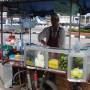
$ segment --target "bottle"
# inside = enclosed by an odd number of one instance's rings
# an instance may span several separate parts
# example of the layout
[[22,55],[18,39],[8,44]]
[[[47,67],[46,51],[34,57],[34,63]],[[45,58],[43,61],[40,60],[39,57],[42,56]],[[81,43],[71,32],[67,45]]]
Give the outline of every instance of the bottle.
[[36,70],[34,73],[34,90],[39,90],[39,81],[38,83],[39,79],[38,81],[38,75]]

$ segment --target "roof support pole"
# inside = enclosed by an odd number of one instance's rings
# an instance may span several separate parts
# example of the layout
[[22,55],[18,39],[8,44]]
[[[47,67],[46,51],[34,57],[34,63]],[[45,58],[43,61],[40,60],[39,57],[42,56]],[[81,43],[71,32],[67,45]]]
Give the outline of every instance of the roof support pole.
[[69,51],[71,51],[71,32],[72,20],[72,0],[70,0],[70,22],[69,35]]
[[4,62],[3,57],[3,47],[2,49],[3,45],[3,2],[1,5],[1,46],[2,58],[2,64]]
[[78,38],[80,42],[80,25],[81,15],[80,14],[78,15],[79,19],[79,26],[78,30],[79,28],[79,33]]

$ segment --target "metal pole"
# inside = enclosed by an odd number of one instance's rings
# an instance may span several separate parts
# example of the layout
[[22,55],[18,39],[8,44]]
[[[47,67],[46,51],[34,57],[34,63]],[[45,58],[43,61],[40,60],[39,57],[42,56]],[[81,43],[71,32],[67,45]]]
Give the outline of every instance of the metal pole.
[[[11,27],[14,27],[12,25],[12,20],[13,18],[11,16]],[[13,30],[11,31],[14,32]],[[10,28],[12,29],[14,28]]]
[[3,56],[3,4],[1,4],[1,45],[2,57],[2,63],[4,63]]
[[23,28],[23,25],[20,19],[21,28],[20,37],[21,42],[21,46],[20,50],[22,53],[23,47],[24,44],[23,43],[23,30],[22,32]]
[[70,0],[70,22],[69,35],[69,53],[71,50],[71,32],[72,20],[72,2]]
[[28,69],[27,72],[27,82],[28,86],[27,84],[29,90],[32,90],[31,78],[29,71]]
[[20,36],[21,44],[20,48],[21,58],[21,63],[19,64],[23,65],[23,63],[24,57],[23,59],[24,51],[24,46],[25,48],[24,44],[23,33],[23,27],[22,20],[20,20],[21,28]]
[[[19,73],[19,85],[21,86],[22,85],[21,80],[21,74]],[[20,71],[19,66],[18,68],[18,72],[21,72]]]
[[[69,39],[69,52],[71,52],[71,32],[72,20],[72,0],[70,0],[70,26]],[[78,86],[77,83],[72,82],[72,90],[78,90]]]
[[30,41],[29,44],[31,44],[31,29],[30,27],[29,33],[29,37]]
[[79,35],[78,38],[80,42],[80,25],[81,15],[79,13]]

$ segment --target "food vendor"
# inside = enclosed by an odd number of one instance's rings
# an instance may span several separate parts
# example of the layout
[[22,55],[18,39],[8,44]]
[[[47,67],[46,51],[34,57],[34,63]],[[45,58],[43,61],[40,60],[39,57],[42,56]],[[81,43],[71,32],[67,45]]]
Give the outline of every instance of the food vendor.
[[64,48],[65,44],[65,31],[59,24],[59,16],[55,13],[51,15],[51,26],[44,28],[44,30],[39,34],[38,39],[43,45],[46,45],[51,47],[55,47]]

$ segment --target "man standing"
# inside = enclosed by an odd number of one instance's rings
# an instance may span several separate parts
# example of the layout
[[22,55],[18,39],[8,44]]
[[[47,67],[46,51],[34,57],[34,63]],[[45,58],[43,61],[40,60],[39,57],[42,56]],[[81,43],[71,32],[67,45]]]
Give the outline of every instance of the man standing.
[[[52,15],[51,16],[51,26],[49,27],[44,28],[44,30],[39,34],[38,39],[42,44],[52,47],[64,48],[65,44],[65,32],[63,28],[59,26],[59,18],[57,14],[56,13]],[[44,39],[45,37],[46,41]]]

